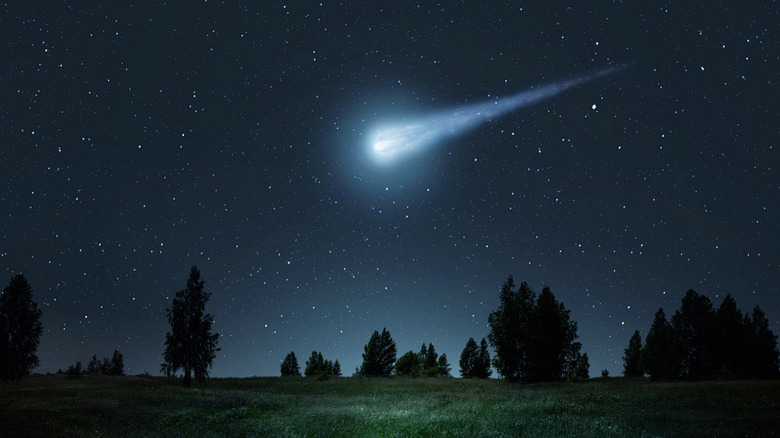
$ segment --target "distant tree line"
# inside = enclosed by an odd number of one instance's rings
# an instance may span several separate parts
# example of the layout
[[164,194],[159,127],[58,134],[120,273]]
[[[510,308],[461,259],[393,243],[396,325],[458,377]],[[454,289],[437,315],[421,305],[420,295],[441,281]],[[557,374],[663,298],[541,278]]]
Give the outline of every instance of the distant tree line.
[[86,368],[83,368],[82,364],[79,360],[74,364],[69,366],[65,372],[58,370],[58,374],[64,374],[70,378],[77,378],[81,377],[85,374],[101,374],[106,375],[121,376],[125,375],[123,354],[118,350],[115,350],[111,358],[105,357],[101,360],[97,359],[97,355],[93,355]]
[[769,328],[769,322],[759,306],[755,306],[751,313],[743,315],[732,296],[728,293],[716,311],[709,298],[689,289],[683,298],[681,308],[674,313],[670,323],[661,307],[657,311],[643,347],[639,330],[635,331],[623,355],[625,376],[641,376],[646,374],[655,380],[765,379],[780,378],[780,362],[777,344],[777,337]]
[[445,377],[450,375],[451,368],[447,358],[446,354],[438,355],[433,344],[431,343],[427,345],[423,343],[418,354],[411,350],[400,357],[396,363],[395,370],[395,374],[399,376],[410,376],[415,377],[419,376],[440,377]]

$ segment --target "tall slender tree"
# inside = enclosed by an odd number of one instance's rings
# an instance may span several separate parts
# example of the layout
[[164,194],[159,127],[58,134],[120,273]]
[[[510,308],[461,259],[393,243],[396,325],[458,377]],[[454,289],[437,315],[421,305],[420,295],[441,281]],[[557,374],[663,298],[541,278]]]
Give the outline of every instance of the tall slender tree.
[[475,371],[476,377],[485,379],[489,377],[492,373],[490,368],[491,362],[490,354],[488,350],[488,345],[485,338],[482,338],[477,358],[476,359],[476,366]]
[[672,326],[675,338],[679,345],[679,368],[678,373],[679,377],[685,380],[702,380],[716,377],[716,365],[715,350],[716,346],[715,313],[711,302],[708,297],[699,294],[692,290],[688,290],[682,301],[682,307],[672,316]]
[[624,369],[623,374],[627,377],[638,377],[644,374],[641,364],[641,359],[642,341],[641,336],[638,330],[636,330],[630,339],[628,347],[624,350],[624,354],[623,358],[624,362]]
[[509,276],[500,291],[500,307],[489,315],[489,324],[491,328],[488,339],[496,354],[493,360],[493,364],[499,374],[509,381],[527,381],[529,377],[529,362],[532,342],[531,335],[532,314],[534,310],[535,294],[525,281],[516,289],[513,277]]
[[663,308],[659,308],[655,315],[652,325],[646,337],[645,343],[640,356],[643,370],[654,380],[667,380],[677,378],[677,345],[674,338],[674,332],[666,317]]
[[40,320],[42,313],[32,297],[32,290],[24,275],[20,274],[13,277],[0,296],[0,381],[18,381],[29,375],[32,370],[39,365],[37,350],[42,332],[42,326]]
[[460,356],[459,364],[460,366],[460,373],[463,378],[474,378],[478,377],[476,373],[478,366],[479,352],[477,344],[473,338],[469,338]]
[[183,370],[183,382],[184,386],[190,386],[193,376],[199,382],[203,382],[207,378],[214,359],[216,355],[219,333],[211,333],[213,316],[205,312],[205,305],[212,294],[204,291],[204,281],[200,281],[200,272],[197,267],[193,265],[185,289],[177,292],[167,313],[168,320],[171,326],[171,331],[166,334],[164,357],[165,362],[161,366],[161,371],[168,375],[174,374],[179,370]]

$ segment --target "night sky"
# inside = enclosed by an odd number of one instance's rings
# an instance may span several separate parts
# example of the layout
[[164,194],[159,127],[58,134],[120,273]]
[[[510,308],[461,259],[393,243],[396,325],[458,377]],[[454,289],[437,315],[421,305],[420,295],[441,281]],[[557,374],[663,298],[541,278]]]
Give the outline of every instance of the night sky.
[[[211,376],[278,375],[283,356],[294,350],[301,366],[314,349],[341,363],[345,375],[351,375],[372,332],[388,327],[401,354],[429,342],[448,357],[457,376],[459,355],[469,337],[488,336],[487,315],[498,307],[500,287],[510,274],[539,292],[546,284],[571,312],[594,375],[622,373],[622,354],[634,329],[645,336],[659,305],[671,316],[690,287],[712,299],[715,306],[731,291],[743,313],[760,303],[775,333],[780,332],[780,289],[778,144],[778,8],[770,1],[737,8],[729,2],[525,3],[481,1],[443,2],[278,2],[110,2],[94,7],[66,1],[0,3],[0,33],[3,54],[0,75],[0,216],[0,266],[3,288],[14,274],[24,273],[43,312],[39,373],[122,351],[128,373],[159,372],[168,323],[164,313],[176,291],[184,288],[192,264],[200,268],[221,343]],[[382,123],[412,124],[431,115],[587,76],[609,68],[616,70],[491,120],[388,164],[373,160],[371,145]]]

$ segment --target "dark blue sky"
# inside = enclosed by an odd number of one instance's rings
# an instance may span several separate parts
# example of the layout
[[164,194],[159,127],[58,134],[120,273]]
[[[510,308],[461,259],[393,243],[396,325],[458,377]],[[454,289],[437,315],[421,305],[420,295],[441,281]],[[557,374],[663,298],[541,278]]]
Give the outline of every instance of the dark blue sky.
[[[0,132],[5,143],[0,154],[0,267],[6,276],[24,272],[44,313],[40,372],[52,371],[121,349],[129,373],[158,372],[168,325],[164,313],[176,291],[184,288],[191,264],[201,268],[221,345],[212,376],[277,375],[283,356],[294,349],[301,363],[316,349],[351,374],[372,331],[388,327],[401,353],[430,342],[449,358],[457,375],[457,359],[468,338],[487,336],[487,314],[498,307],[498,290],[509,274],[540,292],[546,284],[571,312],[594,376],[606,367],[614,376],[622,371],[621,356],[634,329],[645,335],[659,305],[671,315],[689,287],[710,297],[717,307],[729,291],[744,312],[760,303],[776,334],[780,331],[777,146],[778,12],[769,2],[748,5],[647,2],[580,5],[545,2],[545,6],[486,1],[437,6],[432,2],[393,2],[384,8],[375,2],[263,2],[239,6],[231,2],[108,4],[96,8],[67,1],[2,3],[0,17],[4,53],[0,75]],[[414,120],[439,111],[501,97],[623,65],[629,67],[505,115],[390,166],[379,166],[367,155],[377,125],[389,120]]]

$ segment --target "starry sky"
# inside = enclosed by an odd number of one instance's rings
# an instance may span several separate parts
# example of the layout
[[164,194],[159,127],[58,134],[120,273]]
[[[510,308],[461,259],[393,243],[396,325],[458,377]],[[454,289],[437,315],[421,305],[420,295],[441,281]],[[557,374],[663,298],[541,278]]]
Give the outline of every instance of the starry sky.
[[[487,315],[498,307],[499,288],[510,274],[539,292],[546,284],[570,311],[595,377],[604,369],[621,374],[623,349],[636,328],[644,337],[659,305],[671,315],[689,287],[719,303],[730,291],[743,312],[760,303],[775,333],[780,332],[778,217],[778,10],[768,1],[735,7],[731,2],[493,2],[218,2],[193,2],[105,2],[101,7],[68,1],[1,2],[0,151],[0,267],[6,278],[24,272],[43,311],[39,373],[122,351],[128,373],[159,372],[167,323],[165,312],[177,290],[184,288],[192,264],[200,267],[221,345],[211,376],[277,375],[284,355],[295,350],[301,365],[315,349],[351,375],[372,332],[387,326],[402,353],[429,342],[448,356],[456,376],[458,356],[468,340],[488,335]],[[388,120],[412,123],[418,118],[579,78],[609,68],[618,70],[491,120],[386,166],[369,156],[378,126]]]

